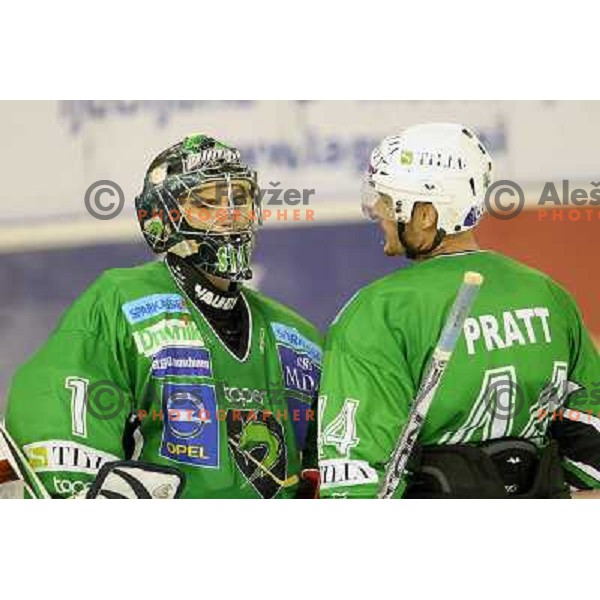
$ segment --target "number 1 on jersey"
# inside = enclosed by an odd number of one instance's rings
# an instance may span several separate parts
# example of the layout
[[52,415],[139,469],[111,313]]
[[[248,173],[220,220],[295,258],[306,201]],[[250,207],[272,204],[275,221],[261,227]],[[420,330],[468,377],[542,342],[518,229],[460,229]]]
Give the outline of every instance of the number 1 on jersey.
[[71,405],[72,427],[72,432],[74,436],[85,438],[87,437],[87,404],[86,400],[87,396],[87,388],[89,384],[89,380],[74,376],[72,377],[67,377],[65,381],[65,388],[71,390]]

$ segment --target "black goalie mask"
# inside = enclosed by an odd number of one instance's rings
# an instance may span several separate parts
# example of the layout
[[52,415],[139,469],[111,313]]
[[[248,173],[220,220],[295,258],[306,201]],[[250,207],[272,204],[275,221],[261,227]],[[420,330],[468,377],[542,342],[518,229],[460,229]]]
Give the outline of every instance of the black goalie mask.
[[205,135],[194,135],[167,149],[152,161],[145,178],[143,191],[136,199],[137,214],[144,237],[155,253],[170,252],[184,258],[206,272],[233,281],[249,280],[252,276],[250,265],[256,226],[262,223],[256,172],[241,162],[239,151]]

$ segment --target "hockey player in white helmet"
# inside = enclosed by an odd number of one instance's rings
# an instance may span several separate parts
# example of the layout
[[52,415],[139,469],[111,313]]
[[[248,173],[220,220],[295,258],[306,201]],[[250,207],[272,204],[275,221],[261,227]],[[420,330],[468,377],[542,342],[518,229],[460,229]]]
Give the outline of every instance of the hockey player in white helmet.
[[319,403],[319,442],[322,497],[380,497],[393,451],[404,429],[413,402],[465,272],[475,271],[485,278],[419,433],[417,443],[393,497],[463,497],[524,498],[569,497],[569,489],[600,489],[600,419],[589,414],[594,402],[594,382],[600,379],[600,359],[585,329],[578,308],[568,293],[545,275],[497,253],[479,249],[473,231],[484,214],[485,193],[492,180],[493,164],[488,151],[469,128],[454,124],[437,123],[412,126],[399,135],[386,137],[372,153],[362,192],[363,212],[382,227],[387,256],[405,255],[415,262],[369,285],[354,296],[334,322],[328,333]]
[[438,254],[449,245],[474,248],[476,244],[472,234],[460,235],[471,230],[480,220],[484,212],[485,191],[492,181],[492,160],[484,146],[468,128],[451,124],[426,124],[409,128],[401,135],[386,137],[373,152],[362,190],[363,210],[366,215],[380,222],[385,234],[385,252],[389,255],[406,254],[409,259]]

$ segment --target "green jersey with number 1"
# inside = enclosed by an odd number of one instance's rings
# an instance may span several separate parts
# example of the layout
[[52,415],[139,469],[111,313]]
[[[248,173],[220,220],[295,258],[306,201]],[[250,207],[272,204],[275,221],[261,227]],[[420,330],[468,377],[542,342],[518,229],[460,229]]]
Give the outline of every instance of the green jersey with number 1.
[[[350,301],[332,325],[327,337],[319,402],[319,442],[322,497],[375,497],[383,480],[385,466],[407,420],[407,415],[466,270],[480,272],[485,279],[420,433],[419,441],[427,445],[476,443],[499,438],[516,437],[537,442],[551,435],[558,439],[569,484],[582,488],[600,488],[600,388],[600,359],[584,327],[577,306],[570,296],[547,276],[499,254],[483,251],[437,257],[402,269],[364,288]],[[401,497],[407,481],[403,481],[395,496]]]
[[53,497],[69,496],[88,487],[104,463],[130,458],[179,469],[186,476],[184,498],[294,498],[303,459],[310,462],[309,428],[314,419],[313,403],[320,374],[321,353],[319,332],[295,312],[257,292],[243,288],[240,301],[247,305],[249,339],[245,356],[238,357],[231,352],[192,301],[181,290],[163,261],[128,269],[114,269],[106,272],[75,302],[45,345],[15,373],[10,390],[6,426]]

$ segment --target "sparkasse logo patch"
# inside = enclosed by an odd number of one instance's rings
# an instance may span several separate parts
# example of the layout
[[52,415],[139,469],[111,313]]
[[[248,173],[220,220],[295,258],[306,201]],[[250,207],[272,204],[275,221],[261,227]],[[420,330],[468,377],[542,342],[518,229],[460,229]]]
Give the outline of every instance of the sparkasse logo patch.
[[127,303],[122,306],[123,313],[130,324],[136,324],[142,321],[150,319],[164,313],[190,313],[182,296],[178,294],[153,294]]

